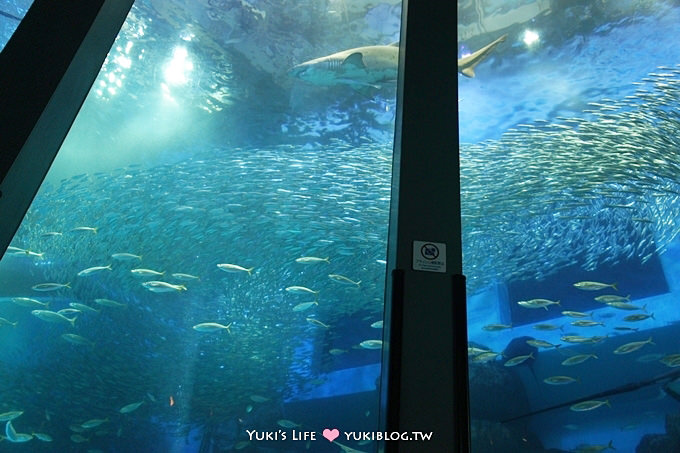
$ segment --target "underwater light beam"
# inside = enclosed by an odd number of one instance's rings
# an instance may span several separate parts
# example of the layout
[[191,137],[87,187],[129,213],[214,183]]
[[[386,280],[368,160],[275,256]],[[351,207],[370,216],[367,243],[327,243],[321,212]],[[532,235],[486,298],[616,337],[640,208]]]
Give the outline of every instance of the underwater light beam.
[[188,75],[194,68],[193,64],[188,57],[188,53],[185,47],[176,47],[173,51],[172,59],[168,62],[164,69],[164,78],[168,85],[183,85],[187,83],[189,79]]
[[527,47],[530,47],[538,43],[538,42],[540,38],[538,33],[534,31],[526,29],[524,33],[523,40],[523,41]]

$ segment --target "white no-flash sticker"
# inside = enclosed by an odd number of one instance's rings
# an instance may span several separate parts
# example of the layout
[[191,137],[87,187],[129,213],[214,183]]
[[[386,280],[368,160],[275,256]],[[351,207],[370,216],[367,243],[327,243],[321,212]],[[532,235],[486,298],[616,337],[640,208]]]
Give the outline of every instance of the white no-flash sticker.
[[413,241],[413,270],[446,273],[446,244],[444,243],[429,242],[425,241]]

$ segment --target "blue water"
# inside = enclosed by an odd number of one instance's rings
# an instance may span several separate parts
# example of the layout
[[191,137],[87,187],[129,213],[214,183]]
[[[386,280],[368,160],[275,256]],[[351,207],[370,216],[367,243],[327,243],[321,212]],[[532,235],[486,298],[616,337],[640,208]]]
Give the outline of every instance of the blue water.
[[[460,139],[462,143],[474,143],[487,139],[500,137],[504,132],[518,124],[531,123],[537,120],[560,123],[560,117],[591,117],[582,110],[589,109],[588,102],[599,102],[604,98],[620,99],[634,92],[637,84],[660,65],[675,65],[680,58],[676,37],[680,18],[680,11],[669,2],[659,2],[650,14],[635,13],[633,8],[614,22],[587,28],[577,20],[571,20],[572,35],[554,36],[560,32],[551,28],[554,23],[551,17],[514,27],[513,32],[497,60],[482,63],[477,71],[478,77],[470,80],[459,75],[459,91]],[[542,40],[535,46],[529,47],[522,41],[526,29],[538,31]],[[502,56],[503,51],[511,56]],[[617,5],[610,5],[615,11]],[[589,22],[583,17],[584,24]]]
[[15,31],[19,24],[32,4],[34,0],[3,0],[0,4],[0,51],[3,49]]
[[[680,127],[677,90],[658,104],[644,92],[647,82],[663,89],[664,83],[653,78],[667,67],[677,68],[669,83],[677,85],[677,70],[680,54],[676,41],[680,12],[676,4],[660,2],[654,12],[621,15],[614,21],[594,25],[586,19],[551,29],[562,16],[541,18],[512,28],[508,39],[487,62],[481,63],[473,80],[459,76],[460,130],[463,158],[473,159],[469,165],[492,181],[498,166],[516,170],[518,175],[486,198],[468,189],[469,216],[468,245],[466,249],[464,216],[464,270],[475,279],[481,268],[491,270],[486,284],[475,287],[468,301],[468,329],[471,345],[502,353],[514,339],[536,338],[559,347],[532,349],[521,341],[513,343],[512,352],[485,363],[471,363],[471,398],[475,451],[524,451],[537,445],[562,451],[588,451],[586,446],[607,446],[610,440],[618,452],[652,451],[637,449],[644,435],[665,436],[671,429],[666,417],[678,414],[678,403],[662,389],[669,379],[654,380],[676,370],[659,361],[664,357],[678,352],[677,321],[678,276],[677,197],[657,198],[655,215],[664,222],[648,230],[640,223],[625,221],[646,203],[637,201],[612,213],[607,188],[599,195],[599,182],[588,186],[588,178],[610,184],[608,157],[620,154],[619,144],[635,142],[636,128],[612,130],[608,137],[606,120],[618,125],[651,107],[660,113],[649,116],[649,125],[663,122],[668,111],[669,129],[649,127],[650,144],[636,147],[637,162],[622,171],[631,176],[665,168],[661,162],[645,167],[646,152],[655,152],[650,137],[657,132],[674,137]],[[536,180],[573,183],[561,201],[550,191],[544,202],[555,207],[554,211],[540,209],[540,193],[533,188]],[[635,311],[617,309],[593,300],[600,294],[619,294],[639,309]],[[505,203],[526,216],[501,221],[491,216],[477,222],[475,215],[507,209]],[[617,284],[618,290],[582,291],[572,285],[584,280]],[[533,310],[518,306],[517,301],[544,298],[561,303]],[[606,401],[610,404],[582,413],[569,408],[583,400]],[[629,354],[614,354],[619,346],[652,338],[652,342]],[[599,357],[571,367],[560,363],[577,354],[594,354]],[[647,240],[660,250],[647,255],[626,252]],[[542,38],[533,48],[523,43],[524,29],[535,30]],[[602,339],[592,344],[574,344],[564,340],[570,334]],[[569,144],[572,136],[580,134],[587,149],[581,157]],[[567,385],[550,385],[542,381],[551,376],[568,376],[577,380]],[[680,148],[671,142],[658,150],[675,162]],[[510,358],[531,353],[533,358],[516,367],[503,367]],[[611,196],[626,198],[624,179],[612,187]],[[592,327],[577,327],[570,324],[578,319],[603,323]],[[636,313],[654,316],[634,323],[623,318]],[[574,187],[590,187],[586,197],[572,196]],[[573,318],[561,314],[565,310],[585,312],[586,318]],[[490,332],[483,328],[494,323],[513,327]],[[546,171],[531,168],[532,152]],[[513,191],[513,184],[526,187],[523,199]],[[556,330],[536,330],[539,324],[552,324]],[[493,405],[501,397],[508,401],[501,409]],[[482,168],[485,151],[494,158]],[[508,231],[503,239],[495,237],[501,227]],[[621,2],[621,11],[632,5]],[[671,173],[669,183],[677,190]],[[509,259],[518,264],[506,266]],[[480,45],[465,45],[472,50]]]
[[[287,148],[195,151],[193,159],[147,170],[133,167],[110,173],[75,177],[54,188],[44,186],[12,244],[44,254],[39,259],[17,254],[2,260],[2,273],[14,275],[13,289],[5,301],[3,315],[19,326],[6,329],[6,360],[14,362],[14,373],[33,370],[25,386],[50,386],[49,402],[39,398],[31,405],[15,391],[10,404],[21,406],[27,414],[14,422],[17,430],[39,423],[53,435],[67,438],[67,426],[93,418],[110,418],[101,440],[90,445],[127,448],[145,437],[146,424],[171,423],[182,432],[193,427],[232,422],[241,428],[234,434],[218,430],[221,447],[242,440],[246,429],[277,430],[277,420],[294,418],[296,423],[320,432],[325,424],[338,425],[338,417],[301,412],[292,402],[328,400],[324,405],[346,404],[341,398],[365,394],[350,413],[354,426],[341,417],[345,429],[376,426],[380,351],[358,347],[361,341],[381,338],[381,330],[369,326],[382,318],[390,158],[391,150],[375,146],[337,149],[321,159],[322,148],[304,152]],[[51,325],[31,316],[30,310],[13,305],[10,297],[34,297],[56,311],[75,301],[99,309],[99,313],[80,312],[72,328],[65,323]],[[186,287],[165,294],[148,291],[141,282],[158,280]],[[204,321],[230,325],[229,332],[201,333],[191,328]],[[41,282],[70,283],[70,287],[42,294],[30,289]],[[59,337],[68,331],[94,342],[94,347],[69,344]],[[216,267],[220,263],[233,263],[253,271],[228,273]],[[164,275],[140,278],[130,273],[133,268],[152,269]],[[121,406],[139,401],[147,403],[129,415],[116,412]],[[329,257],[329,262],[301,264],[294,261],[301,256]],[[142,256],[130,262],[114,260],[110,255],[124,252]],[[329,279],[328,274],[341,274],[361,284],[343,284]],[[319,294],[294,294],[284,288],[304,285]],[[108,265],[112,267],[84,276],[76,275],[86,268]],[[299,304],[316,300],[319,304],[299,312],[292,309]],[[126,306],[102,306],[95,299],[111,299]],[[199,277],[188,281],[170,275],[179,272]],[[45,408],[53,414],[48,422],[40,422]],[[97,228],[97,232],[72,230],[84,226]],[[39,347],[40,355],[28,353],[31,344]],[[59,236],[42,236],[47,230],[62,232]],[[265,402],[252,401],[253,394],[265,397]],[[49,375],[35,369],[49,366]],[[134,420],[135,430],[124,428]]]
[[[299,2],[299,8],[263,1],[193,3],[141,1],[134,7],[55,162],[11,245],[16,249],[0,261],[1,317],[17,325],[1,325],[0,412],[23,411],[12,423],[18,433],[46,432],[54,443],[29,442],[30,451],[339,451],[325,440],[292,440],[292,429],[318,433],[334,426],[346,431],[377,431],[381,349],[362,348],[361,341],[382,339],[382,330],[371,325],[382,319],[396,89],[393,83],[369,90],[305,85],[286,76],[291,65],[358,45],[391,43],[399,39],[400,7],[395,0],[372,5],[339,2],[324,10],[317,1]],[[614,445],[618,452],[633,452],[644,434],[663,433],[666,414],[677,412],[677,405],[653,378],[673,370],[658,360],[679,351],[675,302],[679,288],[676,182],[664,170],[676,168],[677,95],[671,89],[678,75],[650,76],[680,62],[675,40],[680,11],[672,2],[645,6],[628,2],[575,5],[460,43],[473,51],[506,32],[508,37],[469,79],[458,76],[463,189],[464,267],[469,282],[468,327],[470,343],[500,353],[521,336],[537,338],[561,346],[536,350],[516,341],[511,350],[531,352],[535,359],[513,369],[502,366],[511,356],[471,365],[474,452],[517,451],[575,450],[579,444]],[[618,310],[594,301],[595,294],[572,286],[583,279],[618,284],[617,293],[655,317],[632,323],[622,318],[646,312]],[[581,159],[570,158],[574,144],[614,128],[600,109],[632,97],[615,124],[640,117],[646,120],[587,149]],[[48,323],[11,299],[28,296],[58,311],[79,302],[99,311],[66,314],[77,321]],[[606,169],[595,177],[618,175],[585,196],[577,190],[594,167]],[[580,399],[608,391],[607,405],[581,413],[568,408]],[[603,326],[575,327],[561,310],[581,310]],[[527,310],[516,303],[529,298],[560,300],[560,307]],[[622,144],[636,144],[638,160],[617,166]],[[630,354],[613,354],[616,347],[651,337],[653,342]],[[574,334],[604,337],[597,344],[573,345],[561,337]],[[248,441],[248,432],[287,433],[288,439]],[[579,352],[599,357],[569,368],[560,362]],[[177,285],[160,294],[141,284],[154,279]],[[576,376],[579,381],[558,387],[542,381],[558,375]],[[526,27],[540,34],[539,46],[527,47],[522,41]],[[49,282],[70,285],[53,292],[38,293],[32,286]],[[193,327],[207,321],[230,328],[200,333]],[[375,451],[375,444],[338,440],[359,451]],[[136,267],[157,271],[160,275],[140,279],[130,271]],[[501,14],[528,2],[514,2],[486,12]],[[294,261],[305,255],[329,260],[307,265]],[[636,97],[642,84],[657,87],[649,97]],[[216,265],[228,263],[251,271],[224,272]],[[115,252],[139,255],[127,262],[113,259]],[[95,429],[79,426],[91,419],[106,420]],[[556,331],[537,331],[538,323],[555,323]],[[361,284],[340,283],[328,274],[339,274]],[[86,345],[65,340],[65,333],[80,335]],[[499,323],[513,328],[490,332],[483,327]],[[643,383],[634,391],[617,393],[617,387]],[[319,294],[287,291],[293,286],[304,286]],[[84,277],[77,274],[87,268],[109,266]],[[645,182],[643,195],[629,191],[633,185]],[[142,402],[137,409],[121,414],[121,407]],[[110,299],[124,306],[103,305],[95,299]]]

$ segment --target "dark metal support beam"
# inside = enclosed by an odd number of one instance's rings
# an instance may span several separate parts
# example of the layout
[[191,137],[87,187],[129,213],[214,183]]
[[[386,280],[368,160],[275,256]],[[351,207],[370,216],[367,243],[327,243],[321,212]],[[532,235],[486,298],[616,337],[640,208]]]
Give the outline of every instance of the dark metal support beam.
[[[462,274],[462,259],[458,144],[457,73],[457,3],[444,0],[422,1],[404,1],[399,78],[397,124],[395,136],[393,195],[388,262],[393,284],[387,286],[393,306],[386,311],[391,333],[387,359],[390,371],[386,420],[388,432],[406,432],[413,438],[414,432],[432,433],[431,440],[415,440],[384,443],[386,452],[468,452],[470,447],[467,354],[465,279]],[[392,369],[395,361],[399,364],[399,376]],[[394,330],[402,330],[399,336],[394,335]]]
[[0,58],[0,133],[2,138],[0,156],[0,253],[4,252],[26,212],[94,81],[109,50],[132,5],[134,0],[70,0],[66,1],[36,0],[1,53]]

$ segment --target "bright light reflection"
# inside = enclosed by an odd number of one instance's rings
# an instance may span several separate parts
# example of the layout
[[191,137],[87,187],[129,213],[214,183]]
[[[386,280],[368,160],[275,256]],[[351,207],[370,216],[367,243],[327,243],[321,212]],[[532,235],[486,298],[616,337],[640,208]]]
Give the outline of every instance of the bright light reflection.
[[118,65],[123,68],[128,69],[131,67],[131,59],[125,56],[119,55],[114,59],[114,62]]
[[189,42],[192,41],[194,37],[195,39],[195,34],[191,32],[187,31],[184,31],[180,33],[180,39],[183,39],[181,40]]
[[164,73],[165,81],[170,85],[180,85],[188,83],[188,73],[193,70],[193,63],[188,58],[188,53],[185,47],[176,47],[173,52],[172,60],[165,66]]
[[171,94],[170,89],[168,85],[164,83],[161,83],[161,88],[163,99],[172,103],[173,104],[177,104],[177,102]]
[[535,31],[529,30],[525,30],[523,41],[527,46],[531,46],[535,44],[539,41],[539,35]]

